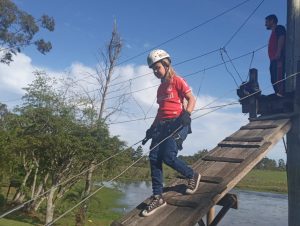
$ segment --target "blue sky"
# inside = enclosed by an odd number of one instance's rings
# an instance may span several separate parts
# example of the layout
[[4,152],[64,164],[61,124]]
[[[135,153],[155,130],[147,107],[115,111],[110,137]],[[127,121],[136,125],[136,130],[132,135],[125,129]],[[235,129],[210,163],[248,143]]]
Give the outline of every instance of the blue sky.
[[[31,0],[14,0],[19,7],[37,17],[45,13],[54,17],[56,24],[55,32],[41,32],[41,36],[52,42],[53,48],[49,54],[41,55],[33,47],[25,48],[10,66],[0,65],[1,99],[10,106],[17,104],[23,94],[21,88],[33,80],[32,71],[37,68],[45,70],[54,75],[58,75],[68,71],[74,72],[74,76],[80,77],[80,71],[93,71],[97,61],[96,56],[98,51],[104,48],[110,37],[114,19],[116,21],[124,45],[119,63],[127,61],[117,67],[121,82],[149,72],[146,65],[146,57],[149,50],[163,43],[159,48],[167,50],[171,55],[173,64],[177,64],[205,53],[225,47],[228,56],[223,52],[223,59],[234,58],[253,51],[267,44],[270,32],[265,29],[264,22],[265,15],[277,14],[280,24],[286,25],[286,0],[251,0],[247,1],[239,0],[185,0],[146,1],[136,0],[127,1],[117,0],[106,1],[92,0],[85,1],[75,0],[70,1],[54,0],[35,1]],[[185,78],[191,86],[195,95],[200,88],[200,94],[197,100],[197,107],[201,107],[213,100],[218,104],[226,103],[237,100],[235,83],[224,65],[211,69],[206,69],[223,61],[219,50],[204,57],[199,58],[175,66],[176,71],[183,76],[199,71],[202,71]],[[241,113],[241,109],[238,105],[202,118],[193,124],[193,134],[186,142],[186,147],[182,154],[191,154],[203,148],[213,148],[220,140],[229,135],[247,122],[247,116]],[[237,71],[237,73],[230,63],[225,64],[238,83],[246,79],[250,64],[259,70],[259,82],[264,94],[273,93],[269,78],[267,48],[254,53],[253,60],[251,54],[232,62]],[[110,126],[112,133],[120,135],[129,145],[138,141],[151,122],[150,120],[133,123],[118,124]],[[154,89],[136,93],[127,107],[132,111],[134,117],[144,117],[147,110],[153,115],[157,106],[151,107],[154,99],[156,90]],[[153,75],[149,75],[136,80],[132,84],[132,91],[157,83]],[[285,158],[283,147],[280,143],[268,156],[276,159]],[[211,19],[222,13],[244,2],[241,6],[215,19]],[[117,121],[129,119],[126,115],[120,115]],[[234,33],[244,24],[238,33],[231,39]],[[142,55],[129,61],[126,60],[140,54]],[[136,107],[137,100],[140,106]],[[254,11],[254,14],[246,21]]]

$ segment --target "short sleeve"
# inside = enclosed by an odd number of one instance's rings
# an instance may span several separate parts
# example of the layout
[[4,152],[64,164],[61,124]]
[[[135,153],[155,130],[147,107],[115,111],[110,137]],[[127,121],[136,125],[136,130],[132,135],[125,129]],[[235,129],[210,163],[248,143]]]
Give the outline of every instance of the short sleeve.
[[187,83],[184,79],[178,76],[176,78],[176,89],[177,89],[179,94],[181,95],[179,96],[185,96],[189,91],[190,93],[191,89]]

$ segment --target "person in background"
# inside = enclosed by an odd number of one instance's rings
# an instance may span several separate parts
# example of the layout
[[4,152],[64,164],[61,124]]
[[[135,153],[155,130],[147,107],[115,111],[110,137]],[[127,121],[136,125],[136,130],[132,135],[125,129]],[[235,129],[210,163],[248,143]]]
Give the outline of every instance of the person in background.
[[[184,162],[177,158],[178,150],[181,150],[183,142],[191,131],[191,118],[190,116],[195,106],[195,99],[189,86],[183,78],[177,75],[171,64],[171,59],[169,54],[165,50],[157,49],[150,52],[147,59],[148,65],[153,71],[155,76],[162,81],[157,91],[157,102],[159,106],[156,117],[150,128],[146,131],[146,135],[143,144],[149,139],[152,139],[149,156],[151,171],[152,185],[153,195],[146,209],[142,211],[142,216],[149,216],[159,209],[166,205],[166,201],[164,200],[162,195],[163,191],[163,169],[162,164],[164,163],[180,173],[188,180],[186,191],[187,194],[193,194],[198,188],[201,176],[191,168]],[[184,107],[184,99],[188,103]]]
[[282,97],[285,93],[285,82],[283,81],[279,81],[285,78],[285,49],[286,35],[286,31],[285,27],[281,25],[277,25],[278,21],[277,16],[273,14],[268,16],[265,19],[265,25],[267,30],[271,30],[271,33],[268,44],[268,53],[270,61],[270,66],[271,82],[273,85],[274,90],[276,95]]

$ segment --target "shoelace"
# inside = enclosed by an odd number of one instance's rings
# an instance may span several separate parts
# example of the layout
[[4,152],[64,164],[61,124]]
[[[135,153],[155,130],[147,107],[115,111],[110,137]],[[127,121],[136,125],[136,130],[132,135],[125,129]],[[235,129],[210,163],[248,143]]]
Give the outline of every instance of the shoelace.
[[194,178],[190,179],[188,181],[188,187],[193,188],[195,187],[195,182]]
[[148,210],[154,209],[153,208],[157,205],[155,204],[159,203],[159,199],[161,198],[158,198],[154,197],[148,206]]

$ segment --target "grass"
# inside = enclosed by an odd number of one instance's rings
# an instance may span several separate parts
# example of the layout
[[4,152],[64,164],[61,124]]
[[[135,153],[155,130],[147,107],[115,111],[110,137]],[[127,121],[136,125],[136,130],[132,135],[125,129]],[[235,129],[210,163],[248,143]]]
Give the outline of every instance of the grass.
[[28,223],[26,223],[14,220],[8,219],[1,219],[0,222],[0,226],[32,226],[32,224]]
[[287,193],[287,180],[286,171],[281,171],[261,170],[253,170],[248,174],[238,183],[236,187],[241,189],[248,190],[266,192],[283,193]]
[[[89,208],[87,215],[87,220],[86,225],[91,225],[103,226],[110,225],[113,219],[115,219],[121,216],[121,212],[120,214],[112,209],[119,208],[124,208],[119,203],[118,205],[118,200],[123,196],[122,192],[115,189],[106,188],[104,187],[90,199]],[[72,213],[58,221],[56,225],[61,226],[73,226],[75,221],[75,215],[78,209],[75,209]],[[79,202],[77,200],[73,202],[67,202],[68,205],[64,205],[64,210],[60,211],[61,214],[74,205]]]
[[[123,196],[122,192],[115,189],[110,189],[104,187],[90,199],[89,206],[89,210],[87,214],[87,220],[86,225],[108,226],[113,220],[111,219],[116,219],[120,217],[121,213],[113,210],[116,208],[121,208],[126,207],[118,204],[118,200]],[[9,216],[10,219],[0,219],[0,226],[18,226],[39,225],[43,225],[40,220],[27,217],[19,214]],[[82,185],[75,187],[71,192],[69,192],[66,198],[57,203],[57,208],[59,211],[55,214],[54,218],[58,217],[67,210],[69,209],[80,201],[77,197],[77,192]],[[75,222],[75,215],[77,212],[77,207],[74,210],[65,216],[55,223],[56,226],[74,226]]]

